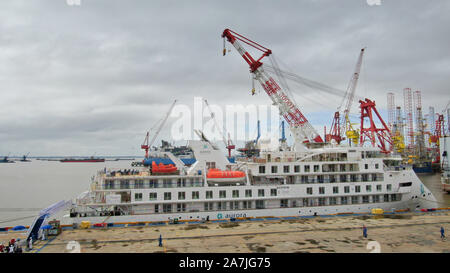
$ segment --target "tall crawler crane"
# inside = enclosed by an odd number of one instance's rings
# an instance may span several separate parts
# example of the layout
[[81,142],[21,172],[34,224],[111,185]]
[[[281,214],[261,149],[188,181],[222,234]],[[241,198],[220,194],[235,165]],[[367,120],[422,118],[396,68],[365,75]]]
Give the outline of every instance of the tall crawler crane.
[[[265,57],[267,57],[272,54],[271,50],[229,29],[224,29],[222,36],[224,39],[224,48],[223,55],[226,55],[225,39],[232,44],[235,48],[248,64],[254,79],[258,81],[272,101],[279,109],[280,113],[288,123],[294,139],[294,149],[300,151],[305,149],[304,142],[310,142],[321,143],[324,141],[301,112],[297,106],[284,90],[277,83],[264,69],[261,60]],[[241,44],[241,42],[246,44],[263,53],[258,59],[254,59],[245,49]]]
[[[350,81],[346,92],[341,104],[336,112],[335,112],[331,128],[329,134],[326,135],[326,141],[329,142],[333,139],[338,144],[343,140],[345,140],[345,134],[351,139],[357,139],[359,136],[353,137],[358,134],[352,127],[349,118],[349,114],[354,98],[355,92],[357,85],[360,73],[364,51],[365,51],[365,48],[362,48],[359,55],[356,65],[355,70]],[[345,108],[341,108],[343,107],[345,101]]]

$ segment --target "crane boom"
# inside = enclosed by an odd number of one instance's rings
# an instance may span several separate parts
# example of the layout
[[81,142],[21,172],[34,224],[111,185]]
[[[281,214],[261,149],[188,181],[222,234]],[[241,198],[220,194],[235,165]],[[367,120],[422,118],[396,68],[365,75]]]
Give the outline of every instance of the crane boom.
[[151,147],[153,144],[164,125],[168,118],[171,112],[177,101],[178,100],[174,100],[174,101],[166,115],[161,122],[152,139],[150,141],[149,138],[149,131],[147,131],[146,136],[142,145],[141,144],[141,149],[145,150],[145,158],[148,158],[149,156],[148,152]]
[[220,127],[219,127],[213,111],[211,109],[207,100],[208,99],[204,99],[204,101],[210,112],[211,118],[213,119],[215,126],[219,132],[225,145],[225,146],[228,150],[229,157],[231,157],[231,150],[234,149],[235,149],[235,145],[232,143],[229,133],[228,136],[228,141],[226,140],[225,135],[222,131]]
[[[263,58],[272,54],[271,50],[264,47],[229,29],[225,29],[223,32],[222,37],[227,39],[235,48],[248,64],[250,67],[250,72],[254,74],[254,78],[259,81],[263,88],[274,104],[278,107],[281,114],[290,126],[295,141],[295,145],[298,149],[305,148],[301,143],[308,142],[323,142],[323,140],[299,109],[287,94],[277,83],[274,79],[265,72],[263,68],[262,58]],[[246,51],[239,41],[240,41],[264,53],[256,60]]]
[[[349,114],[355,95],[355,93],[360,73],[365,48],[362,48],[361,50],[356,64],[354,73],[353,73],[345,94],[342,100],[341,104],[338,108],[338,111],[335,112],[332,124],[330,128],[330,133],[326,137],[326,141],[335,140],[338,144],[345,139],[345,133],[350,130],[351,124],[349,124]],[[344,103],[345,101],[345,108],[341,109]]]
[[177,101],[178,100],[174,100],[174,101],[166,114],[164,118],[160,124],[153,137],[150,141],[149,143],[149,147],[151,147],[162,129],[168,118],[171,112]]
[[344,117],[348,117],[349,112],[351,108],[354,98],[355,92],[357,85],[360,73],[362,62],[363,57],[365,49],[366,48],[362,48],[360,52],[360,54],[358,58],[354,73],[353,72],[352,78],[347,89],[346,95],[347,99],[345,107],[343,111]]

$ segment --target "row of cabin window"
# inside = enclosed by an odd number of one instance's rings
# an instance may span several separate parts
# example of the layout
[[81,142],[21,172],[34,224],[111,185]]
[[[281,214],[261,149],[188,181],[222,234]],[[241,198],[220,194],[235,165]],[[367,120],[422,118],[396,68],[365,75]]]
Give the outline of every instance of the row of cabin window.
[[[196,200],[200,199],[199,191],[192,191],[191,194],[191,199]],[[213,199],[213,191],[205,191],[205,199]],[[164,192],[164,200],[172,200],[172,192]],[[178,200],[186,200],[186,192],[178,192]],[[227,194],[226,190],[219,190],[219,198],[227,198]],[[157,200],[157,193],[152,191],[149,195],[149,200]],[[239,190],[232,190],[232,198],[239,198],[240,194]],[[135,201],[142,201],[143,195],[142,193],[135,193]],[[265,189],[258,189],[258,197],[265,197]],[[252,190],[248,188],[245,192],[245,197],[252,197]],[[277,189],[270,189],[270,196],[277,196]]]
[[[313,193],[313,188],[311,187],[307,187],[306,192],[308,195],[312,195]],[[339,194],[339,188],[338,186],[334,186],[333,189],[333,194]],[[366,192],[372,192],[372,185],[367,185],[365,186]],[[359,185],[357,186],[355,186],[355,193],[360,193],[361,191],[361,186]],[[350,186],[344,186],[344,193],[350,193]],[[319,194],[325,194],[325,187],[319,187]],[[382,191],[382,185],[380,184],[378,185],[376,185],[376,191],[378,192]],[[386,187],[386,191],[392,191],[392,184],[387,184]]]
[[[279,208],[297,207],[311,207],[316,206],[362,204],[386,202],[391,202],[400,201],[401,195],[399,194],[385,194],[383,195],[348,196],[321,198],[303,198],[299,200],[281,199],[279,204]],[[268,208],[265,200],[256,200],[254,201],[239,201],[217,202],[205,202],[203,205],[203,211],[213,211],[247,209],[254,209],[252,208],[261,209]],[[176,204],[154,204],[155,213],[169,213],[176,208],[176,212],[185,212],[187,207],[187,203],[180,203]],[[278,208],[272,205],[270,208]]]
[[153,179],[145,181],[143,180],[135,180],[133,184],[130,180],[119,180],[121,181],[107,180],[105,182],[105,189],[114,189],[116,185],[119,185],[121,189],[131,188],[131,185],[134,185],[134,188],[163,188],[182,187],[191,186],[193,187],[198,186],[202,186],[203,182],[198,178],[195,178],[186,180],[187,179],[178,179],[175,181],[171,179],[162,179],[162,181],[158,181],[157,179]]
[[[327,164],[325,170],[322,170],[322,172],[330,172],[337,171],[337,166],[339,166],[339,171],[357,171],[357,164],[353,164],[346,166],[348,165],[342,164],[338,165],[340,164],[333,165]],[[266,172],[266,167],[267,166],[263,165],[259,167],[259,173],[261,174],[265,174]],[[288,165],[284,165],[283,168],[283,173],[290,173],[290,167],[292,167]],[[278,173],[278,166],[276,165],[272,165],[271,168],[271,173]],[[313,165],[313,172],[321,172],[320,167],[320,165]],[[294,165],[294,172],[296,173],[300,173],[300,165]],[[310,172],[310,165],[304,165],[304,172],[306,173]],[[369,169],[369,164],[364,164],[364,169]],[[375,165],[375,169],[379,169],[379,165],[377,162]]]

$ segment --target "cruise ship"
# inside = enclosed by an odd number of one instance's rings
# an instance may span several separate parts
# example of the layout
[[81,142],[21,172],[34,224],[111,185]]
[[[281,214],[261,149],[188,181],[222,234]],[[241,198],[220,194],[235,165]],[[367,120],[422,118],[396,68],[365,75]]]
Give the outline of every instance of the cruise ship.
[[411,166],[403,165],[401,158],[381,153],[378,148],[323,145],[298,151],[285,147],[273,150],[261,151],[258,157],[241,159],[232,164],[221,150],[206,138],[189,141],[189,147],[193,152],[196,162],[188,166],[170,152],[163,152],[152,156],[153,162],[146,166],[125,170],[102,169],[92,179],[89,191],[82,194],[73,202],[70,212],[71,223],[79,224],[83,221],[94,223],[182,221],[203,221],[224,219],[278,216],[306,216],[357,213],[369,213],[374,209],[381,209],[385,211],[402,210],[418,210],[437,207],[436,199],[431,192],[420,180],[414,172]]

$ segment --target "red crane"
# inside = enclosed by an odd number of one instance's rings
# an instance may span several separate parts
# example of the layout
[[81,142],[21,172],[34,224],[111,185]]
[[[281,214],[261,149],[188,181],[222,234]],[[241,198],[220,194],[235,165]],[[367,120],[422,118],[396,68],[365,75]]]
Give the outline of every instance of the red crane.
[[[264,71],[263,66],[262,59],[272,54],[271,50],[229,29],[224,29],[222,36],[224,39],[224,48],[223,55],[226,55],[225,42],[225,38],[232,44],[248,64],[250,68],[250,72],[254,75],[254,79],[258,80],[267,94],[275,105],[279,108],[280,112],[288,123],[293,134],[295,145],[298,149],[302,149],[304,142],[324,142],[320,136],[293,102],[287,94],[277,83],[275,80]],[[263,53],[258,59],[253,58],[243,47],[240,42],[241,42],[246,44]]]
[[[360,100],[361,115],[360,138],[360,145],[362,146],[367,139],[371,141],[371,143],[374,148],[378,139],[378,146],[383,153],[390,153],[390,148],[391,150],[393,144],[390,131],[388,127],[378,112],[376,108],[375,102],[370,100],[366,98],[365,101]],[[373,112],[377,116],[382,126],[382,127],[378,129],[374,121],[374,116]],[[365,128],[364,125],[365,118],[369,118],[369,127]]]

